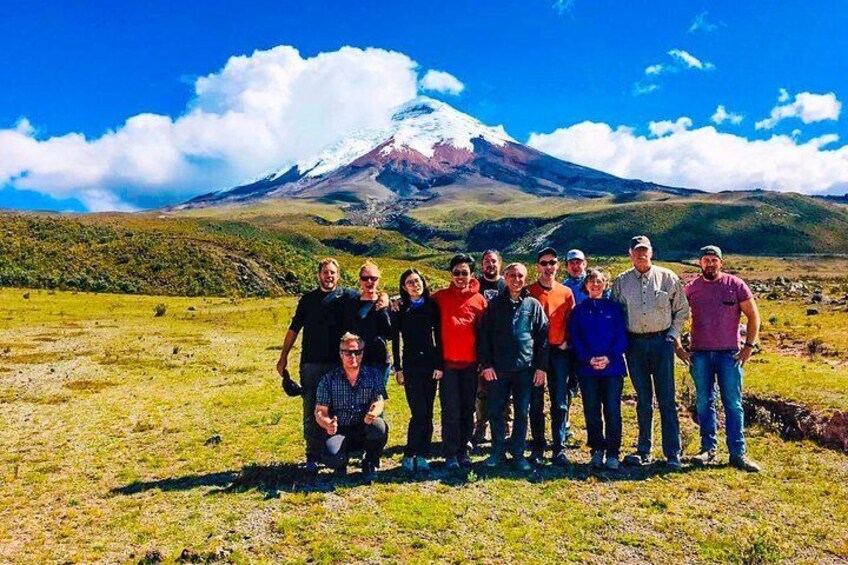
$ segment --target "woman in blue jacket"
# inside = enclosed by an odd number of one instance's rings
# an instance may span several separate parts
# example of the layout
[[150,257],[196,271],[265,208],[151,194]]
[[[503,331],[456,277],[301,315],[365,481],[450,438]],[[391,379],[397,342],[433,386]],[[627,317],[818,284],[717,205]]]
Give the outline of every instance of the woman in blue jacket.
[[627,327],[623,312],[619,304],[604,295],[609,281],[599,269],[590,269],[582,283],[588,297],[573,310],[569,320],[570,339],[578,364],[577,370],[583,401],[589,446],[592,452],[591,465],[595,468],[606,467],[613,470],[618,469],[622,434],[621,399],[626,368],[623,356],[627,348]]

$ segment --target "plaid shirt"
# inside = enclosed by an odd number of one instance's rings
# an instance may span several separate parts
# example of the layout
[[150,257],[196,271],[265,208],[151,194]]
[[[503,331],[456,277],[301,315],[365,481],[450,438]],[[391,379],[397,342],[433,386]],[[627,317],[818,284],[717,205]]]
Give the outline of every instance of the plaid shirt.
[[351,386],[342,367],[336,368],[323,376],[317,388],[316,405],[327,406],[329,410],[329,417],[337,416],[339,426],[347,426],[362,423],[372,404],[379,399],[387,397],[384,385],[382,372],[372,367],[362,365],[355,385]]

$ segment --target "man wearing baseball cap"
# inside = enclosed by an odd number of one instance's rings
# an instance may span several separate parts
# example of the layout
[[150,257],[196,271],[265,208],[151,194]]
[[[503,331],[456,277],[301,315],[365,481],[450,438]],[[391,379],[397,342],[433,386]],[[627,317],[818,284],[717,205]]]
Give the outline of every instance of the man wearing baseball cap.
[[[701,275],[687,284],[685,290],[691,308],[692,318],[690,352],[685,351],[678,341],[677,354],[688,366],[695,385],[697,396],[697,410],[701,439],[701,451],[695,459],[696,464],[705,465],[715,462],[717,442],[716,398],[715,389],[717,384],[725,413],[727,446],[730,454],[730,465],[749,472],[760,472],[759,465],[747,457],[744,433],[744,415],[741,390],[744,366],[756,345],[760,323],[760,316],[752,292],[743,280],[731,274],[722,272],[723,256],[721,249],[709,244],[700,250]],[[742,345],[739,323],[744,313],[747,321],[745,341]]]
[[639,235],[631,239],[629,254],[633,267],[616,278],[613,284],[612,297],[622,304],[628,321],[629,344],[626,356],[629,373],[637,396],[637,414],[639,433],[637,452],[624,458],[624,463],[632,465],[645,465],[651,462],[654,390],[660,411],[663,451],[670,469],[677,470],[681,469],[679,424],[675,397],[674,360],[675,344],[680,336],[689,313],[689,307],[681,280],[671,270],[652,265],[653,248],[647,235]]

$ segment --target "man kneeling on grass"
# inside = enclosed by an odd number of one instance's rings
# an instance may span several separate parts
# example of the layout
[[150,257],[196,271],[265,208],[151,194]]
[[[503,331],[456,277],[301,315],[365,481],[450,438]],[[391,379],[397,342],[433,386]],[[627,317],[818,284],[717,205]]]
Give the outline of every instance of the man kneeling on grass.
[[340,344],[341,367],[334,369],[322,377],[317,390],[315,416],[317,422],[330,437],[326,439],[322,456],[325,465],[335,470],[337,476],[345,476],[351,451],[364,450],[362,462],[363,478],[366,482],[372,482],[376,477],[376,471],[388,437],[388,427],[382,416],[387,395],[382,373],[375,368],[361,365],[364,348],[364,341],[355,334],[347,333],[342,336]]

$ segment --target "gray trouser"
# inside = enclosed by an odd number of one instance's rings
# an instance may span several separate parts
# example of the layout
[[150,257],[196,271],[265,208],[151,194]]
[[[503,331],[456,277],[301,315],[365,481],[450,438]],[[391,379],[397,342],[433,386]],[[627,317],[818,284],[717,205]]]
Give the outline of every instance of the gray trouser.
[[306,363],[301,366],[300,373],[301,384],[303,391],[302,397],[303,407],[303,427],[307,461],[318,461],[328,434],[316,423],[314,412],[315,412],[317,388],[322,377],[338,365],[330,364]]

